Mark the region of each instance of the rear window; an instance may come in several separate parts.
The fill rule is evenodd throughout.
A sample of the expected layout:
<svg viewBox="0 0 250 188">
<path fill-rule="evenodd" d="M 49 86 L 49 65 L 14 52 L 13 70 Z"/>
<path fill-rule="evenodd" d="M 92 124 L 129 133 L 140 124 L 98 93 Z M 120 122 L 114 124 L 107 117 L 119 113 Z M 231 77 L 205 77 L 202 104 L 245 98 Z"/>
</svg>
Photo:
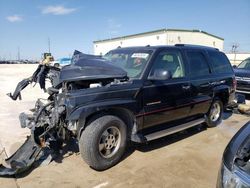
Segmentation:
<svg viewBox="0 0 250 188">
<path fill-rule="evenodd" d="M 210 55 L 211 62 L 213 69 L 214 72 L 217 73 L 232 73 L 233 71 L 230 63 L 227 58 L 223 53 L 219 52 L 214 52 L 210 51 L 209 53 L 208 51 L 209 57 Z"/>
<path fill-rule="evenodd" d="M 191 77 L 200 77 L 206 76 L 210 74 L 210 70 L 208 64 L 204 55 L 203 54 L 203 53 L 196 51 L 190 51 L 186 53 L 190 64 L 190 73 Z"/>
</svg>

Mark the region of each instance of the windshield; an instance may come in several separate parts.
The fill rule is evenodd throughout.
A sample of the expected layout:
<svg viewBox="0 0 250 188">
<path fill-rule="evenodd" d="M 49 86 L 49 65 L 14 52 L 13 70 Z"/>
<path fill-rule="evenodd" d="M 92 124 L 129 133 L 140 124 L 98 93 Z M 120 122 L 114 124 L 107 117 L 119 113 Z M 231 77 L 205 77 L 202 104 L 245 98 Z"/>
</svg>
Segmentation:
<svg viewBox="0 0 250 188">
<path fill-rule="evenodd" d="M 133 78 L 139 78 L 144 69 L 147 63 L 151 56 L 152 52 L 151 50 L 147 50 L 125 49 L 121 49 L 119 50 L 114 50 L 107 53 L 103 58 L 107 59 L 109 61 L 114 65 L 119 67 L 123 69 L 127 72 L 128 77 Z"/>
<path fill-rule="evenodd" d="M 247 59 L 245 60 L 241 63 L 240 64 L 238 67 L 239 68 L 245 69 L 249 69 L 250 71 L 250 59 Z"/>
</svg>

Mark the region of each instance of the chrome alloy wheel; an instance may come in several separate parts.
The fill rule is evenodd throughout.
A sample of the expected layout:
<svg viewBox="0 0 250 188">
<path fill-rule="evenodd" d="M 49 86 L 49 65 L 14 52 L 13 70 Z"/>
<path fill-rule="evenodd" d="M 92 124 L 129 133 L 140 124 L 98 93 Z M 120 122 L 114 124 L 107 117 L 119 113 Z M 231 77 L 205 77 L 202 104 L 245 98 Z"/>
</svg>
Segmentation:
<svg viewBox="0 0 250 188">
<path fill-rule="evenodd" d="M 113 127 L 108 127 L 102 134 L 99 141 L 99 152 L 103 158 L 109 158 L 115 155 L 119 148 L 121 143 L 121 134 L 120 130 L 116 127 L 112 126 Z"/>
<path fill-rule="evenodd" d="M 212 105 L 211 109 L 210 120 L 214 122 L 218 120 L 220 116 L 221 110 L 220 104 L 216 102 Z"/>
</svg>

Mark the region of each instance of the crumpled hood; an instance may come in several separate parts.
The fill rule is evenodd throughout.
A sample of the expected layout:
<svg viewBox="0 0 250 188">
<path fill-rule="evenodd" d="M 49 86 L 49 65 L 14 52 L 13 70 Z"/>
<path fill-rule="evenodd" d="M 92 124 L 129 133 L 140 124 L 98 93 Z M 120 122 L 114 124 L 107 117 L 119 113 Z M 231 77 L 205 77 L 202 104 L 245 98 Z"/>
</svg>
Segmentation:
<svg viewBox="0 0 250 188">
<path fill-rule="evenodd" d="M 60 82 L 66 81 L 87 80 L 99 79 L 118 78 L 123 78 L 127 77 L 127 72 L 122 69 L 122 68 L 115 66 L 105 59 L 99 56 L 84 54 L 78 51 L 75 51 L 70 65 L 68 65 L 62 68 L 60 74 Z"/>
</svg>

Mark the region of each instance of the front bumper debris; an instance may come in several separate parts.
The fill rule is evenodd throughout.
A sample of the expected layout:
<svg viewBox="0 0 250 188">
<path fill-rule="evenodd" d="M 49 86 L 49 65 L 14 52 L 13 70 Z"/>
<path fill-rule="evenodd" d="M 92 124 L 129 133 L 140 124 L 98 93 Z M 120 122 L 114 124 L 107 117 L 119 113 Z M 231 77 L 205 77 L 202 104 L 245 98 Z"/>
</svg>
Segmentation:
<svg viewBox="0 0 250 188">
<path fill-rule="evenodd" d="M 11 176 L 16 175 L 20 173 L 29 169 L 36 160 L 40 153 L 42 149 L 42 148 L 36 145 L 32 137 L 30 136 L 31 137 L 27 137 L 27 139 L 25 142 L 12 156 L 5 160 L 7 166 L 0 164 L 0 176 Z"/>
</svg>

